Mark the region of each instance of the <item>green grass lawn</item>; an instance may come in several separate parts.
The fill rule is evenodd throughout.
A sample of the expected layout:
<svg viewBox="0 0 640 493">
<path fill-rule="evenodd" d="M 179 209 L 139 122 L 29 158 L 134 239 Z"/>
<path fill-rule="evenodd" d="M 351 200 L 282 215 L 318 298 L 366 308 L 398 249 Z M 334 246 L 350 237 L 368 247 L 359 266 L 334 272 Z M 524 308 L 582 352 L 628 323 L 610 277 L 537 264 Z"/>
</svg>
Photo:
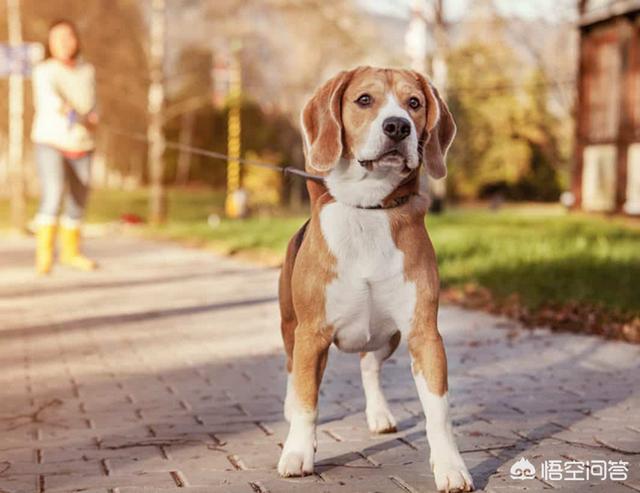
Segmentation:
<svg viewBox="0 0 640 493">
<path fill-rule="evenodd" d="M 628 219 L 598 217 L 581 214 L 567 214 L 557 207 L 506 207 L 497 213 L 483 209 L 453 209 L 439 216 L 429 216 L 426 222 L 437 252 L 443 285 L 450 287 L 463 286 L 470 283 L 488 289 L 498 301 L 516 293 L 526 307 L 534 308 L 551 303 L 564 304 L 573 302 L 601 307 L 612 313 L 640 314 L 640 223 Z M 225 253 L 249 255 L 273 262 L 282 257 L 288 240 L 307 217 L 306 209 L 298 214 L 282 214 L 275 217 L 259 217 L 236 221 L 223 221 L 214 229 L 206 223 L 209 213 L 220 213 L 223 199 L 221 193 L 199 190 L 171 191 L 170 219 L 165 227 L 142 227 L 143 234 L 207 245 Z M 88 214 L 89 222 L 115 221 L 124 212 L 146 214 L 146 196 L 144 191 L 128 192 L 98 191 L 93 194 Z M 0 221 L 7 221 L 7 204 L 0 201 Z"/>
<path fill-rule="evenodd" d="M 427 218 L 427 225 L 438 255 L 441 277 L 445 285 L 454 286 L 471 282 L 489 289 L 496 298 L 503 299 L 516 292 L 527 307 L 536 308 L 544 304 L 575 302 L 602 306 L 614 311 L 640 314 L 640 230 L 621 221 L 578 214 L 567 214 L 559 209 L 538 210 L 534 209 L 508 209 L 498 212 L 459 210 Z"/>
</svg>

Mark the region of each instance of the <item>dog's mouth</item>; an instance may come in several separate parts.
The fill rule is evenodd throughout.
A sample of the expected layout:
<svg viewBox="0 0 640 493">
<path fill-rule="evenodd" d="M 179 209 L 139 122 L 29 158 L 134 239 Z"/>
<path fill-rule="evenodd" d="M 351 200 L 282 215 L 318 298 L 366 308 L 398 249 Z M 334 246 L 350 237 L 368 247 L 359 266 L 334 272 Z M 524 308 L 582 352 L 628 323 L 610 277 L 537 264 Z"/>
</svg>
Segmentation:
<svg viewBox="0 0 640 493">
<path fill-rule="evenodd" d="M 371 171 L 378 169 L 396 169 L 402 171 L 402 172 L 409 171 L 407 164 L 407 157 L 397 149 L 392 149 L 387 151 L 386 151 L 374 159 L 366 160 L 358 160 L 360 165 Z"/>
</svg>

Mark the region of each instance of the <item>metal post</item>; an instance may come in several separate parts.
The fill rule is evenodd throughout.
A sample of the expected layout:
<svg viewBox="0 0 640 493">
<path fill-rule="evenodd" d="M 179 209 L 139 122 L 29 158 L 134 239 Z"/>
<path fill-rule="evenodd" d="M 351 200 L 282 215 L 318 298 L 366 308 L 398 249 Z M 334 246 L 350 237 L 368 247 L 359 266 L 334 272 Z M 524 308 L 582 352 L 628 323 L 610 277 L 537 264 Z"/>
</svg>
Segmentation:
<svg viewBox="0 0 640 493">
<path fill-rule="evenodd" d="M 20 71 L 12 70 L 9 79 L 9 117 L 8 162 L 10 181 L 11 222 L 14 227 L 20 231 L 24 231 L 26 222 L 26 203 L 24 179 L 23 146 L 24 131 L 23 127 L 24 97 L 24 91 L 23 76 Z M 7 0 L 8 39 L 11 46 L 17 47 L 22 44 L 20 5 L 20 0 Z"/>
<path fill-rule="evenodd" d="M 225 213 L 228 218 L 237 218 L 244 214 L 243 207 L 239 203 L 239 191 L 241 183 L 241 172 L 239 160 L 241 156 L 241 90 L 242 86 L 241 73 L 241 65 L 239 59 L 240 43 L 236 41 L 232 46 L 229 71 L 228 122 L 228 138 L 227 153 L 229 157 L 227 164 L 227 187 L 225 205 Z"/>
<path fill-rule="evenodd" d="M 149 141 L 148 160 L 148 165 L 150 181 L 150 195 L 149 199 L 150 215 L 149 219 L 152 224 L 161 224 L 166 220 L 167 208 L 167 200 L 166 191 L 163 183 L 164 173 L 164 167 L 163 156 L 166 144 L 163 129 L 163 122 L 164 90 L 163 81 L 164 75 L 163 70 L 165 43 L 165 23 L 166 5 L 165 0 L 152 0 L 152 8 L 150 26 L 150 76 L 151 80 L 148 92 L 148 109 L 149 119 L 147 135 Z"/>
</svg>

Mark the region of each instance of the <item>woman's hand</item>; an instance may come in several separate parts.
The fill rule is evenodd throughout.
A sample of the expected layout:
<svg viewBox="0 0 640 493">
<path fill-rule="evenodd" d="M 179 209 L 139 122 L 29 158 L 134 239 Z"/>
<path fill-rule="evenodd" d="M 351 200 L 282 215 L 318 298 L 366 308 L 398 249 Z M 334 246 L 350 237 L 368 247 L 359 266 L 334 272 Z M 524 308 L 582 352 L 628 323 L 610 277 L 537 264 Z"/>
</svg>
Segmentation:
<svg viewBox="0 0 640 493">
<path fill-rule="evenodd" d="M 99 123 L 99 117 L 98 113 L 94 109 L 82 117 L 78 120 L 76 111 L 67 101 L 62 101 L 59 112 L 70 120 L 70 124 L 79 123 L 84 126 L 90 131 L 95 131 L 97 126 Z"/>
<path fill-rule="evenodd" d="M 97 112 L 95 111 L 91 111 L 85 116 L 84 123 L 87 128 L 91 131 L 95 131 L 96 128 L 99 122 L 99 116 Z"/>
</svg>

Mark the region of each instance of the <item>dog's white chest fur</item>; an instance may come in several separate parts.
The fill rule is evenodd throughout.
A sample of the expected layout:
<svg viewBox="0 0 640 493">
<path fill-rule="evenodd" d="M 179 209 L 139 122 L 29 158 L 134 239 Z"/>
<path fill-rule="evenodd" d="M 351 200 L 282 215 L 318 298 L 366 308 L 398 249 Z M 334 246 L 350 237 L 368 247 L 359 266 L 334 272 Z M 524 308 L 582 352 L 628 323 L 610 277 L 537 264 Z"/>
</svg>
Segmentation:
<svg viewBox="0 0 640 493">
<path fill-rule="evenodd" d="M 393 240 L 387 213 L 383 210 L 360 209 L 335 202 L 324 206 L 320 216 L 321 229 L 330 251 L 337 258 L 337 278 L 326 286 L 326 322 L 334 328 L 334 341 L 339 348 L 348 352 L 371 351 L 382 347 L 397 330 L 407 331 L 415 308 L 416 292 L 414 283 L 406 281 L 404 271 L 404 254 L 396 246 Z"/>
</svg>

